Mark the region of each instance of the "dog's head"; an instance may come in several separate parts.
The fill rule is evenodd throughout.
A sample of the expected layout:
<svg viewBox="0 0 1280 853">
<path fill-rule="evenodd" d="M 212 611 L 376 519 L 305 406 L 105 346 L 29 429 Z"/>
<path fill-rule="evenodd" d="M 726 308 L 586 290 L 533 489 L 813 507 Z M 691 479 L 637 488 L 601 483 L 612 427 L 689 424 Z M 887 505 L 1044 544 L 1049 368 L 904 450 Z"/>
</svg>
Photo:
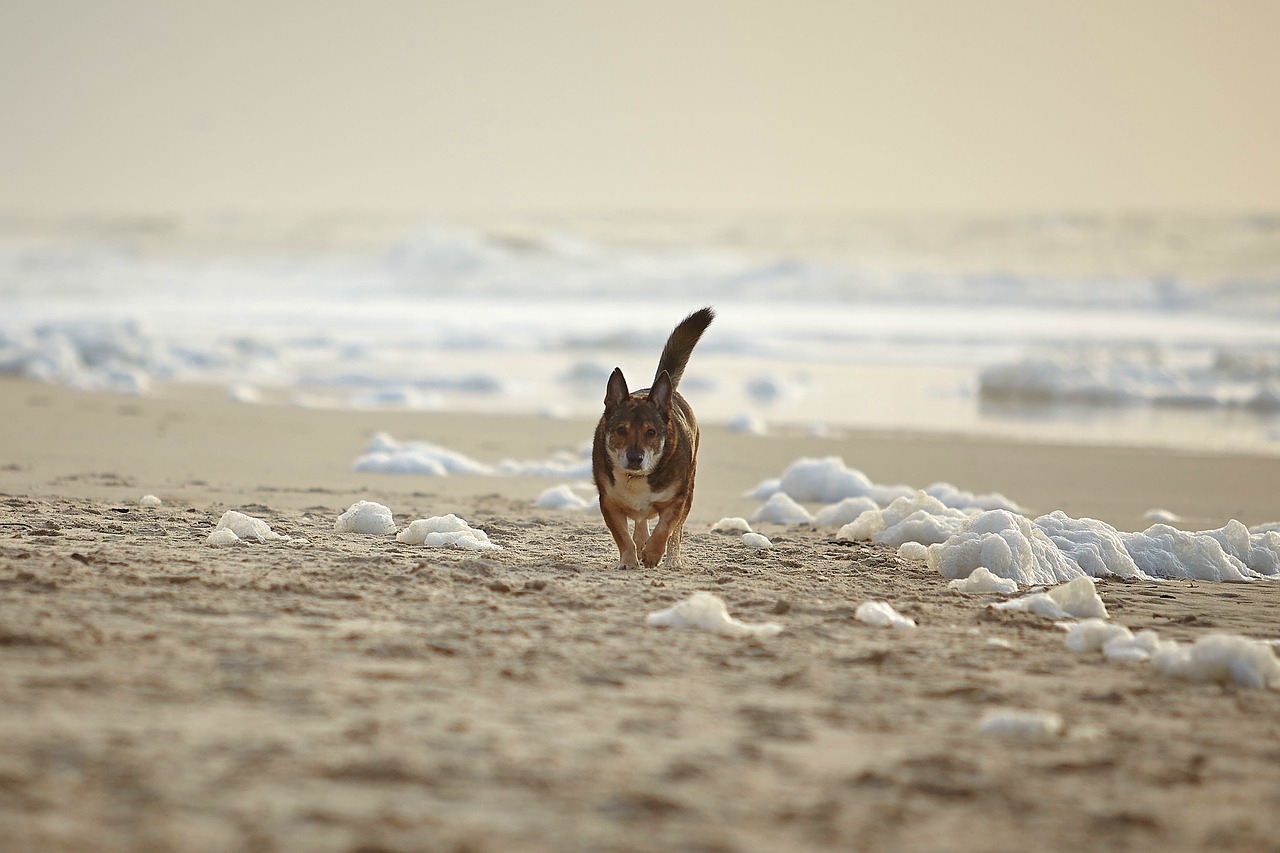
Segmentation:
<svg viewBox="0 0 1280 853">
<path fill-rule="evenodd" d="M 647 394 L 639 393 L 631 396 L 620 368 L 615 368 L 607 386 L 604 417 L 605 442 L 609 456 L 617 468 L 638 474 L 649 472 L 662 457 L 667 445 L 673 391 L 669 375 L 664 371 L 660 374 Z"/>
</svg>

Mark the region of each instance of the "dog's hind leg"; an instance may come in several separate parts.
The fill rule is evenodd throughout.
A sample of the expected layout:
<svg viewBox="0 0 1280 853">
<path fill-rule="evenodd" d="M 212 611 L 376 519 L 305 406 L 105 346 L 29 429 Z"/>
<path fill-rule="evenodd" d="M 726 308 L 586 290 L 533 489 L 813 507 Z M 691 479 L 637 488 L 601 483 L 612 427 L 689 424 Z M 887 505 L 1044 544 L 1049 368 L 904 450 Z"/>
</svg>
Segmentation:
<svg viewBox="0 0 1280 853">
<path fill-rule="evenodd" d="M 666 564 L 668 568 L 679 569 L 684 567 L 682 556 L 683 522 L 677 525 L 668 541 L 666 556 Z"/>
</svg>

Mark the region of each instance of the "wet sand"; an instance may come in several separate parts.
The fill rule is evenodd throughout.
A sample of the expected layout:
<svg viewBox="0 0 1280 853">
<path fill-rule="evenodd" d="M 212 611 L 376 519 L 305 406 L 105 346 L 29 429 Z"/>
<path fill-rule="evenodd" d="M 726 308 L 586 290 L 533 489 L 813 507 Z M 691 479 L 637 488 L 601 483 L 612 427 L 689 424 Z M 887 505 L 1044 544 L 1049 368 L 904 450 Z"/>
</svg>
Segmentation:
<svg viewBox="0 0 1280 853">
<path fill-rule="evenodd" d="M 530 418 L 313 411 L 212 401 L 135 399 L 0 381 L 0 849 L 29 850 L 472 850 L 1280 850 L 1280 692 L 1170 681 L 1146 667 L 1068 653 L 1061 630 L 1035 615 L 992 610 L 889 548 L 836 542 L 829 531 L 762 526 L 776 547 L 759 553 L 707 528 L 717 519 L 756 508 L 742 493 L 801 455 L 839 455 L 880 483 L 948 481 L 965 490 L 1000 491 L 1022 504 L 1142 529 L 1142 512 L 1160 506 L 1187 516 L 1190 529 L 1280 520 L 1280 460 L 884 434 L 756 438 L 707 427 L 683 570 L 614 571 L 613 546 L 598 516 L 533 509 L 532 499 L 558 479 L 359 475 L 350 466 L 374 431 L 437 442 L 485 461 L 540 458 L 586 441 L 591 424 Z M 1099 582 L 1114 622 L 1186 641 L 1213 631 L 1280 637 L 1280 585 Z M 398 522 L 453 512 L 486 531 L 504 550 L 475 555 L 332 531 L 336 515 L 360 498 L 390 505 Z M 739 619 L 782 623 L 782 634 L 760 641 L 646 627 L 643 617 L 698 590 L 716 592 Z M 263 518 L 296 541 L 212 549 L 203 540 L 227 508 Z M 981 715 L 1004 708 L 1053 711 L 1066 723 L 1060 736 L 1020 739 L 979 733 Z M 920 624 L 914 632 L 870 628 L 852 618 L 857 603 L 880 597 Z M 137 507 L 146 492 L 163 498 L 161 508 Z"/>
</svg>

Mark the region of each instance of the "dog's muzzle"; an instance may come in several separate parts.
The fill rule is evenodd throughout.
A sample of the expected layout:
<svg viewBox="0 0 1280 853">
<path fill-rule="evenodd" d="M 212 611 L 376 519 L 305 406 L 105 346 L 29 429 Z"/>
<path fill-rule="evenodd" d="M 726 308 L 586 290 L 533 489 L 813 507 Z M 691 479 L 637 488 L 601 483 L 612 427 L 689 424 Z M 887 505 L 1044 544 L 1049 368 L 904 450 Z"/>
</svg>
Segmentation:
<svg viewBox="0 0 1280 853">
<path fill-rule="evenodd" d="M 625 456 L 626 468 L 629 470 L 642 470 L 644 465 L 645 457 L 645 453 L 638 451 L 628 451 Z"/>
</svg>

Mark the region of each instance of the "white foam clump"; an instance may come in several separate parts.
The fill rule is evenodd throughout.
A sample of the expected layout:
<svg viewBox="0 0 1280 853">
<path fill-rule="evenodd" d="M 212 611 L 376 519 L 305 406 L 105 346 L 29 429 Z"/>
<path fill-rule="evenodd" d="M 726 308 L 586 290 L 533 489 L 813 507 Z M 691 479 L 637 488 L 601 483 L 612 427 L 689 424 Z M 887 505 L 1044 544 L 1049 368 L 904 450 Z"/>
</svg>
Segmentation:
<svg viewBox="0 0 1280 853">
<path fill-rule="evenodd" d="M 837 538 L 855 541 L 869 540 L 899 547 L 907 542 L 917 542 L 926 546 L 943 542 L 962 530 L 973 515 L 962 510 L 948 507 L 936 498 L 921 490 L 912 495 L 898 497 L 882 510 L 873 506 L 837 531 Z"/>
<path fill-rule="evenodd" d="M 522 460 L 504 459 L 495 466 L 494 472 L 506 476 L 557 477 L 589 479 L 592 473 L 591 446 L 589 442 L 577 451 L 564 450 L 558 451 L 546 460 Z"/>
<path fill-rule="evenodd" d="M 750 435 L 763 436 L 768 433 L 767 425 L 762 419 L 750 414 L 741 414 L 731 419 L 726 426 L 732 432 Z"/>
<path fill-rule="evenodd" d="M 1102 650 L 1112 641 L 1132 641 L 1134 636 L 1130 630 L 1122 625 L 1114 624 L 1102 618 L 1090 617 L 1081 620 L 1070 628 L 1065 642 L 1068 649 L 1080 653 L 1097 652 Z"/>
<path fill-rule="evenodd" d="M 582 510 L 589 506 L 591 502 L 581 497 L 575 493 L 572 487 L 566 484 L 562 484 L 547 489 L 540 493 L 534 502 L 534 507 L 548 509 Z"/>
<path fill-rule="evenodd" d="M 160 498 L 153 494 L 147 494 L 139 499 L 139 506 L 149 508 L 153 508 L 161 506 L 163 502 Z"/>
<path fill-rule="evenodd" d="M 1248 687 L 1263 688 L 1280 688 L 1280 663 L 1268 643 L 1240 636 L 1213 634 L 1200 638 L 1190 645 L 1171 642 L 1154 651 L 1151 656 L 1152 663 L 1163 675 L 1201 682 L 1234 682 Z"/>
<path fill-rule="evenodd" d="M 812 515 L 785 492 L 779 492 L 772 495 L 752 516 L 752 521 L 792 525 L 812 523 L 813 519 Z"/>
<path fill-rule="evenodd" d="M 1028 519 L 1004 510 L 992 510 L 967 520 L 960 531 L 943 542 L 929 545 L 928 565 L 948 579 L 968 578 L 977 567 L 984 567 L 998 576 L 1014 580 L 1023 585 L 1054 584 L 1072 580 L 1083 575 L 1082 570 L 1065 556 L 1045 533 Z"/>
<path fill-rule="evenodd" d="M 887 503 L 904 492 L 911 492 L 905 487 L 888 487 L 878 486 L 859 470 L 847 467 L 842 458 L 833 456 L 822 458 L 800 458 L 790 464 L 780 478 L 763 480 L 747 496 L 762 499 L 768 498 L 781 491 L 798 501 L 832 504 L 849 497 L 870 497 L 878 503 Z"/>
<path fill-rule="evenodd" d="M 746 519 L 739 517 L 725 517 L 716 522 L 711 528 L 711 532 L 726 533 L 749 533 L 754 532 Z"/>
<path fill-rule="evenodd" d="M 951 580 L 948 585 L 950 589 L 966 594 L 987 594 L 992 593 L 1009 594 L 1017 591 L 1018 585 L 1016 581 L 1006 578 L 999 577 L 984 567 L 979 566 L 967 578 Z M 901 548 L 907 548 L 906 543 Z"/>
<path fill-rule="evenodd" d="M 1088 518 L 1074 519 L 1059 510 L 1036 518 L 1033 524 L 1046 535 L 1070 561 L 1086 574 L 1096 577 L 1118 576 L 1132 578 L 1145 578 L 1144 574 L 1136 564 L 1128 549 L 1124 536 L 1107 523 Z"/>
<path fill-rule="evenodd" d="M 1272 531 L 1263 531 L 1255 532 L 1237 520 L 1231 520 L 1221 528 L 1200 533 L 1218 541 L 1225 553 L 1237 559 L 1250 570 L 1261 575 L 1272 576 L 1280 575 L 1280 532 Z"/>
<path fill-rule="evenodd" d="M 814 525 L 821 527 L 841 527 L 854 521 L 866 512 L 879 510 L 878 506 L 871 498 L 863 496 L 846 498 L 837 503 L 822 507 L 814 516 Z"/>
<path fill-rule="evenodd" d="M 997 709 L 985 712 L 978 724 L 978 731 L 985 734 L 1019 738 L 1042 738 L 1059 736 L 1063 728 L 1063 719 L 1059 714 L 1047 711 L 1012 709 Z"/>
<path fill-rule="evenodd" d="M 1075 519 L 1058 510 L 1031 520 L 1019 514 L 1000 509 L 981 512 L 949 506 L 923 489 L 910 496 L 899 497 L 883 509 L 868 510 L 839 530 L 838 539 L 875 541 L 900 547 L 912 541 L 929 546 L 929 565 L 949 579 L 968 578 L 978 566 L 1023 585 L 1061 583 L 1080 575 L 1144 579 L 1181 578 L 1211 581 L 1244 581 L 1260 577 L 1280 577 L 1280 530 L 1250 529 L 1235 520 L 1218 529 L 1191 534 L 1159 523 L 1140 533 L 1122 533 L 1104 522 L 1087 518 Z"/>
<path fill-rule="evenodd" d="M 379 432 L 373 436 L 364 454 L 355 460 L 354 469 L 361 472 L 374 473 L 414 474 L 430 476 L 445 476 L 451 474 L 466 474 L 485 475 L 493 473 L 492 468 L 455 451 L 428 442 L 398 441 L 385 432 Z"/>
<path fill-rule="evenodd" d="M 390 508 L 372 501 L 361 500 L 352 505 L 335 520 L 334 531 L 341 533 L 353 533 L 369 535 L 383 535 L 397 532 Z"/>
<path fill-rule="evenodd" d="M 750 548 L 757 549 L 766 549 L 772 547 L 772 542 L 764 535 L 752 532 L 742 534 L 743 544 Z"/>
<path fill-rule="evenodd" d="M 901 497 L 911 498 L 918 490 L 904 485 L 884 485 L 875 483 L 861 471 L 847 466 L 841 457 L 832 456 L 820 458 L 802 457 L 791 463 L 779 478 L 762 480 L 747 496 L 763 500 L 778 492 L 784 492 L 799 502 L 810 503 L 835 504 L 847 498 L 867 497 L 878 506 L 886 506 Z M 991 510 L 997 508 L 1019 513 L 1023 509 L 999 493 L 979 494 L 960 490 L 948 483 L 934 483 L 923 490 L 945 506 L 957 509 Z"/>
<path fill-rule="evenodd" d="M 1121 533 L 1107 523 L 1088 518 L 1074 519 L 1057 510 L 1027 523 L 986 513 L 974 519 L 958 536 L 930 549 L 945 576 L 963 571 L 967 560 L 973 560 L 973 531 L 993 524 L 1005 528 L 1002 534 L 1016 559 L 1011 562 L 993 553 L 989 556 L 1003 567 L 983 563 L 998 574 L 1028 585 L 1066 580 L 1078 572 L 1095 577 L 1158 578 L 1180 578 L 1210 581 L 1245 581 L 1260 577 L 1280 575 L 1280 533 L 1251 531 L 1236 520 L 1219 529 L 1193 533 L 1158 524 L 1138 533 Z M 1046 539 L 1054 546 L 1054 554 L 1041 547 Z"/>
<path fill-rule="evenodd" d="M 1160 578 L 1185 578 L 1209 581 L 1244 581 L 1259 577 L 1263 574 L 1251 568 L 1242 561 L 1241 556 L 1275 572 L 1275 560 L 1280 559 L 1280 536 L 1275 537 L 1275 551 L 1268 549 L 1265 535 L 1255 537 L 1259 540 L 1257 554 L 1254 553 L 1254 538 L 1240 522 L 1233 521 L 1220 530 L 1191 533 L 1159 523 L 1140 533 L 1127 533 L 1120 536 L 1137 567 L 1148 576 Z M 1224 542 L 1240 556 L 1224 551 Z"/>
<path fill-rule="evenodd" d="M 764 623 L 750 624 L 742 622 L 729 616 L 726 604 L 722 599 L 708 592 L 697 592 L 687 599 L 666 609 L 649 613 L 645 624 L 657 627 L 696 628 L 733 637 L 770 637 L 782 632 L 782 626 L 775 623 Z"/>
<path fill-rule="evenodd" d="M 927 562 L 928 556 L 928 550 L 927 546 L 909 540 L 898 547 L 898 555 L 900 559 Z"/>
<path fill-rule="evenodd" d="M 1054 619 L 1095 617 L 1102 619 L 1108 618 L 1105 604 L 1097 593 L 1093 578 L 1082 575 L 1069 582 L 1055 587 L 1045 592 L 1036 593 L 1009 601 L 992 604 L 993 608 L 1028 612 Z"/>
<path fill-rule="evenodd" d="M 886 602 L 880 601 L 867 601 L 859 605 L 855 612 L 855 618 L 874 627 L 911 628 L 917 627 L 915 621 L 898 613 L 893 607 Z"/>
<path fill-rule="evenodd" d="M 215 528 L 206 539 L 206 544 L 217 547 L 223 547 L 237 544 L 242 541 L 252 539 L 260 542 L 273 541 L 287 541 L 292 538 L 275 532 L 266 521 L 229 509 L 223 515 Z"/>
<path fill-rule="evenodd" d="M 1153 630 L 1142 630 L 1135 633 L 1130 632 L 1128 636 L 1122 635 L 1112 637 L 1103 644 L 1102 651 L 1107 659 L 1115 661 L 1147 661 L 1159 650 L 1168 647 L 1172 641 L 1162 641 Z"/>
<path fill-rule="evenodd" d="M 415 520 L 397 534 L 396 539 L 401 543 L 431 547 L 455 547 L 478 551 L 500 550 L 501 547 L 491 542 L 488 536 L 484 531 L 473 528 L 462 519 L 453 514 Z"/>
<path fill-rule="evenodd" d="M 1145 630 L 1134 633 L 1125 627 L 1108 623 L 1100 619 L 1086 619 L 1071 628 L 1066 640 L 1067 648 L 1077 652 L 1102 652 L 1111 661 L 1150 661 L 1157 670 L 1167 676 L 1202 682 L 1236 683 L 1248 687 L 1262 688 L 1267 687 L 1280 688 L 1280 665 L 1269 643 L 1236 635 L 1212 634 L 1200 638 L 1190 644 L 1161 640 L 1154 631 Z"/>
</svg>

